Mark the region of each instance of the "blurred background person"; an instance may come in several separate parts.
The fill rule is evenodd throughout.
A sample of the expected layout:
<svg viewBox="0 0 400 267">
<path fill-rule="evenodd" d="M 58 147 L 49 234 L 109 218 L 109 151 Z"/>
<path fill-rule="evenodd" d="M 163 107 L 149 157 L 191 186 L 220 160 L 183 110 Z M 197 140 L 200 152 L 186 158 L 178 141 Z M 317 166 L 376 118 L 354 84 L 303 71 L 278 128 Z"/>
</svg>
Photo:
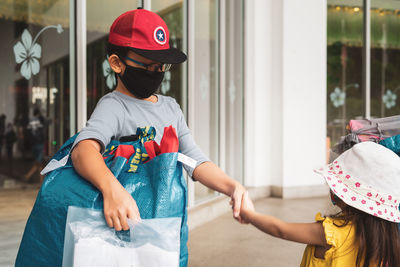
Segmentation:
<svg viewBox="0 0 400 267">
<path fill-rule="evenodd" d="M 2 156 L 3 144 L 4 140 L 5 126 L 6 120 L 6 116 L 5 114 L 1 114 L 0 117 L 0 160 Z"/>
<path fill-rule="evenodd" d="M 46 119 L 42 115 L 39 108 L 35 108 L 33 112 L 33 117 L 30 121 L 27 127 L 28 133 L 28 137 L 30 141 L 31 145 L 32 154 L 34 161 L 33 165 L 30 169 L 24 176 L 24 181 L 28 182 L 36 172 L 38 172 L 42 169 L 43 165 L 42 165 L 44 157 L 45 130 L 46 126 Z M 42 183 L 43 178 L 41 175 L 40 180 Z"/>
<path fill-rule="evenodd" d="M 14 144 L 17 140 L 17 136 L 12 123 L 8 123 L 5 132 L 4 137 L 7 154 L 8 159 L 11 161 L 12 161 L 13 157 L 13 150 Z"/>
</svg>

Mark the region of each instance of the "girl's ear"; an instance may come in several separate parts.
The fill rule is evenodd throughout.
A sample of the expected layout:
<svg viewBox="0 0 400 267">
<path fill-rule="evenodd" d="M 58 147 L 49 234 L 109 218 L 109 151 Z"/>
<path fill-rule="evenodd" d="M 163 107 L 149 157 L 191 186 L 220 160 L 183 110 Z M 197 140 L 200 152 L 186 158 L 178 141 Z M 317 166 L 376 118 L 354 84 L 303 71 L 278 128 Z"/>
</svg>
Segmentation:
<svg viewBox="0 0 400 267">
<path fill-rule="evenodd" d="M 111 68 L 114 72 L 118 74 L 122 72 L 123 73 L 125 67 L 122 63 L 118 56 L 114 54 L 113 53 L 110 57 L 109 55 L 108 61 Z"/>
</svg>

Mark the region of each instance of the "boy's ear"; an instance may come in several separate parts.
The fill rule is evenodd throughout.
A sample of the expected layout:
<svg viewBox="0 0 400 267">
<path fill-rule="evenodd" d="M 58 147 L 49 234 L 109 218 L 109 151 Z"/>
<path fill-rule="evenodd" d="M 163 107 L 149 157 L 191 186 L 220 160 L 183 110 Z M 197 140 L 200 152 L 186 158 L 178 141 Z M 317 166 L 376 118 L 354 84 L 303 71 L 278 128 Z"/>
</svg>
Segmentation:
<svg viewBox="0 0 400 267">
<path fill-rule="evenodd" d="M 113 53 L 110 57 L 109 55 L 108 61 L 111 68 L 115 73 L 119 73 L 123 72 L 124 67 L 125 67 L 122 63 L 118 56 L 114 54 Z"/>
</svg>

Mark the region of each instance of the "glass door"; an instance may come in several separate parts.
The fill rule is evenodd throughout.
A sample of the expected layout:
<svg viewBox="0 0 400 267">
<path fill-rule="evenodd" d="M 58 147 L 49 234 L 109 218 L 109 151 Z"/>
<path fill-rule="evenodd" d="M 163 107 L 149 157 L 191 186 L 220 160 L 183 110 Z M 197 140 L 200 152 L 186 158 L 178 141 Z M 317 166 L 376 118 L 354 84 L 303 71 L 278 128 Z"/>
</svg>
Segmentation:
<svg viewBox="0 0 400 267">
<path fill-rule="evenodd" d="M 70 48 L 69 44 L 70 34 L 70 0 L 45 0 L 43 1 L 0 1 L 0 30 L 3 41 L 1 42 L 0 57 L 2 61 L 1 67 L 0 92 L 0 154 L 0 173 L 20 179 L 26 174 L 36 161 L 43 165 L 69 136 L 69 62 Z M 38 111 L 42 116 L 45 130 L 38 139 L 32 137 L 32 132 L 28 126 L 33 117 Z M 39 181 L 39 168 L 29 177 L 31 182 Z M 9 138 L 11 132 L 15 132 L 16 138 Z"/>
</svg>

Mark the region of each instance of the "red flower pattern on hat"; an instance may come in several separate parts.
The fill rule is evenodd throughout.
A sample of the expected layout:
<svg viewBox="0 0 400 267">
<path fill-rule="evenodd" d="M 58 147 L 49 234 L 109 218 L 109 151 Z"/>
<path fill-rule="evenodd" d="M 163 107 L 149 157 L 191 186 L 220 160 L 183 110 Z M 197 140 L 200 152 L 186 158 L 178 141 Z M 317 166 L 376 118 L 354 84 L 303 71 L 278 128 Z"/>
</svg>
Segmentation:
<svg viewBox="0 0 400 267">
<path fill-rule="evenodd" d="M 364 176 L 360 176 L 360 179 L 354 177 L 358 177 L 356 172 L 352 173 L 346 173 L 348 165 L 347 163 L 336 159 L 333 163 L 327 166 L 323 170 L 316 171 L 324 176 L 331 190 L 344 201 L 350 205 L 372 215 L 391 221 L 400 221 L 400 217 L 398 211 L 394 211 L 393 208 L 395 204 L 400 202 L 400 198 L 397 199 L 393 194 L 385 194 L 385 191 L 382 192 L 362 179 Z M 382 214 L 386 214 L 385 218 Z"/>
</svg>

